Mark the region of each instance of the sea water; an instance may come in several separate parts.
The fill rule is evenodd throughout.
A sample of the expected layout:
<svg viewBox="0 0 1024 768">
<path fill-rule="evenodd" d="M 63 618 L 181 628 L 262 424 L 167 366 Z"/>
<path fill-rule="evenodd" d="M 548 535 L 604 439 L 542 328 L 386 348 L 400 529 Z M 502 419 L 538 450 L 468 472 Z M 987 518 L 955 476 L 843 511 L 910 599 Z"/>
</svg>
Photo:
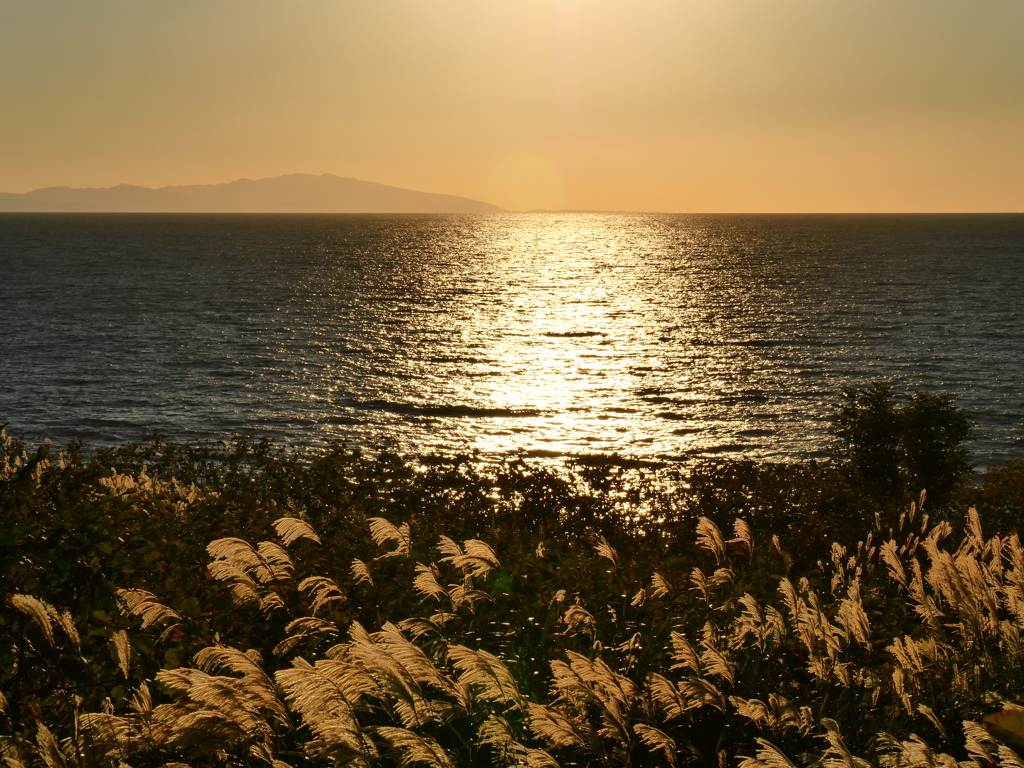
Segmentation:
<svg viewBox="0 0 1024 768">
<path fill-rule="evenodd" d="M 777 459 L 821 454 L 840 388 L 886 379 L 898 390 L 953 391 L 978 425 L 973 457 L 984 465 L 1020 455 L 1024 428 L 1024 215 L 910 216 L 709 216 L 551 213 L 462 216 L 0 214 L 0 422 L 26 437 L 113 444 L 159 433 L 171 439 L 220 438 L 247 431 L 285 442 L 318 443 L 335 437 L 355 446 L 412 453 L 470 451 L 548 456 L 607 453 L 671 461 L 717 455 Z"/>
</svg>

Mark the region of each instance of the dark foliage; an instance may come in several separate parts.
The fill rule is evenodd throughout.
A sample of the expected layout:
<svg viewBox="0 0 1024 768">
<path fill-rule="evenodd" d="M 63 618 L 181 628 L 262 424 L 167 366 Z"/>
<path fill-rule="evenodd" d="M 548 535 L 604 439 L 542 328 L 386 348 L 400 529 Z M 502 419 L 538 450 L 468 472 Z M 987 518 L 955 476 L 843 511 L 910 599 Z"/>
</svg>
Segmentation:
<svg viewBox="0 0 1024 768">
<path fill-rule="evenodd" d="M 919 389 L 908 398 L 898 398 L 888 382 L 875 382 L 865 388 L 844 388 L 832 422 L 834 441 L 831 453 L 852 486 L 874 502 L 877 509 L 899 508 L 926 489 L 932 508 L 945 508 L 969 481 L 972 468 L 964 442 L 973 438 L 973 426 L 968 414 L 956 405 L 953 393 L 936 394 Z"/>
</svg>

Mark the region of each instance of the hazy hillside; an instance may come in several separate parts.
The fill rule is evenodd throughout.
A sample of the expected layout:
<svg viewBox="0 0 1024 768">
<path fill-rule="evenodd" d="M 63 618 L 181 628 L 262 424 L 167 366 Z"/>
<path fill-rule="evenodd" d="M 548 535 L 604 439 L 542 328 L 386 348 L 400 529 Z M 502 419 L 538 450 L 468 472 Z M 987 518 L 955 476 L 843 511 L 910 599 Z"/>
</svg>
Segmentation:
<svg viewBox="0 0 1024 768">
<path fill-rule="evenodd" d="M 456 196 L 421 192 L 331 175 L 293 174 L 279 177 L 255 180 L 243 179 L 225 184 L 178 186 L 154 189 L 128 185 L 105 188 L 76 189 L 65 187 L 44 188 L 23 194 L 0 193 L 0 211 L 43 212 L 203 212 L 288 213 L 476 213 L 501 211 L 499 207 L 483 202 Z"/>
</svg>

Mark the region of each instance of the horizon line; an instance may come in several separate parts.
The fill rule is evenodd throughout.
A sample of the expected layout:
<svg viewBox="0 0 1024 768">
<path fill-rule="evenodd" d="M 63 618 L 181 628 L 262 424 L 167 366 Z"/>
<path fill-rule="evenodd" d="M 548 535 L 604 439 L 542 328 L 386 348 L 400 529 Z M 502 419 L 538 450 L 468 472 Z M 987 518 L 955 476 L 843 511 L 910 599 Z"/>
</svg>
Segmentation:
<svg viewBox="0 0 1024 768">
<path fill-rule="evenodd" d="M 504 209 L 499 211 L 458 213 L 365 211 L 358 212 L 292 211 L 109 211 L 72 210 L 6 211 L 0 210 L 0 216 L 37 215 L 146 216 L 386 216 L 489 216 L 543 214 L 609 214 L 632 215 L 705 216 L 1015 216 L 1024 215 L 1024 210 L 1000 211 L 974 211 L 966 210 L 944 211 L 922 210 L 887 211 L 673 211 L 610 209 L 532 209 L 524 210 Z"/>
</svg>

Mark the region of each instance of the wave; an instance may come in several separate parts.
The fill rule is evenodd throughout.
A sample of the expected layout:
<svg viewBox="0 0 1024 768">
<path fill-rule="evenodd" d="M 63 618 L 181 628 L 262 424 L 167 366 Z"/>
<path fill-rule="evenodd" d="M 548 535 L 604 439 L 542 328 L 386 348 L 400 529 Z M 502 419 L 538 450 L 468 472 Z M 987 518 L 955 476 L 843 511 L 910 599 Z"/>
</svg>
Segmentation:
<svg viewBox="0 0 1024 768">
<path fill-rule="evenodd" d="M 458 404 L 450 405 L 424 405 L 375 400 L 346 403 L 351 407 L 367 410 L 376 410 L 405 415 L 462 418 L 516 418 L 541 416 L 545 412 L 538 409 L 522 408 L 483 407 Z"/>
</svg>

